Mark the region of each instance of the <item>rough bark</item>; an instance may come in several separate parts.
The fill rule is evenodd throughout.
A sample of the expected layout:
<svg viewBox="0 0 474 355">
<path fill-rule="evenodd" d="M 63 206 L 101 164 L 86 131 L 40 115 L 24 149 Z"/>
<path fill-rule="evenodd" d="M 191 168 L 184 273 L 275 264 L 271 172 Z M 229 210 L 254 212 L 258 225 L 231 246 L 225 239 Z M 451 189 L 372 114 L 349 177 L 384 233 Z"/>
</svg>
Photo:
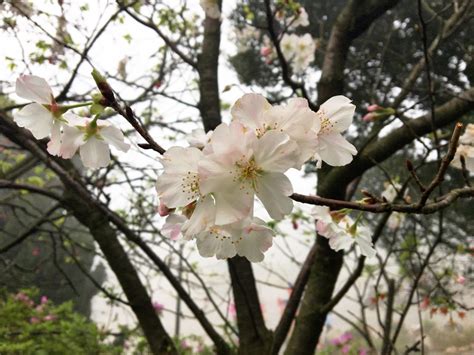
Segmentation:
<svg viewBox="0 0 474 355">
<path fill-rule="evenodd" d="M 266 328 L 261 310 L 258 294 L 251 264 L 243 257 L 237 256 L 228 261 L 229 271 L 231 278 L 233 292 L 237 315 L 237 323 L 239 331 L 239 354 L 266 354 L 270 351 L 272 336 L 271 332 Z"/>
<path fill-rule="evenodd" d="M 318 104 L 322 103 L 332 96 L 344 93 L 344 71 L 349 47 L 354 39 L 363 33 L 374 21 L 388 10 L 396 5 L 401 0 L 350 0 L 338 16 L 333 26 L 326 50 L 322 68 L 322 73 L 321 78 L 318 84 Z"/>
</svg>

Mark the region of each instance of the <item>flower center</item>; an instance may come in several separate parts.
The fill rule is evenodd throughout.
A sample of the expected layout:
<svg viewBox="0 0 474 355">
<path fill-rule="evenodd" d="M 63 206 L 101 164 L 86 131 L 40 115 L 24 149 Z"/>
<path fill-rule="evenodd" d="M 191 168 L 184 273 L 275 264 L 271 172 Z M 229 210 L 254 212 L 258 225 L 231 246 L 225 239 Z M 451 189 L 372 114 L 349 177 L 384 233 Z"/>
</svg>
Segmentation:
<svg viewBox="0 0 474 355">
<path fill-rule="evenodd" d="M 278 129 L 278 123 L 274 122 L 273 125 L 270 125 L 266 123 L 263 123 L 261 128 L 257 128 L 255 131 L 258 138 L 261 138 L 267 131 L 274 130 Z"/>
<path fill-rule="evenodd" d="M 199 179 L 198 174 L 194 173 L 195 172 L 188 171 L 186 175 L 182 178 L 181 186 L 182 188 L 182 192 L 187 195 L 190 199 L 196 199 L 201 196 L 200 195 L 199 184 Z"/>
<path fill-rule="evenodd" d="M 231 239 L 231 236 L 227 235 L 222 229 L 216 226 L 211 226 L 208 230 L 208 232 L 212 238 L 213 237 L 221 241 Z M 235 244 L 233 243 L 235 242 L 231 241 L 232 244 Z"/>
<path fill-rule="evenodd" d="M 324 133 L 330 131 L 331 131 L 334 126 L 332 122 L 330 120 L 326 115 L 326 114 L 323 109 L 322 111 L 321 108 L 317 113 L 321 121 L 321 124 L 320 133 Z"/>
<path fill-rule="evenodd" d="M 243 181 L 255 181 L 257 177 L 261 176 L 262 171 L 257 165 L 253 157 L 249 160 L 244 160 L 244 157 L 235 164 L 238 168 L 238 180 Z"/>
</svg>

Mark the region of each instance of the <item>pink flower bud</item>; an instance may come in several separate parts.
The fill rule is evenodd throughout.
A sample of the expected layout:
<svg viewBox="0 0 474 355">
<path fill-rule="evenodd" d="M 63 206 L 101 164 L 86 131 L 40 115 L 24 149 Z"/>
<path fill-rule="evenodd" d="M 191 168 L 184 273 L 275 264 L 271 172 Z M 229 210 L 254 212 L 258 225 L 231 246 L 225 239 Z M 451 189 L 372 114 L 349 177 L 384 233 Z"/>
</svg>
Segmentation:
<svg viewBox="0 0 474 355">
<path fill-rule="evenodd" d="M 153 307 L 158 314 L 161 314 L 162 313 L 164 309 L 164 305 L 158 302 L 153 302 Z"/>
<path fill-rule="evenodd" d="M 231 316 L 235 318 L 237 314 L 236 309 L 236 307 L 234 303 L 230 303 L 228 307 L 228 312 Z"/>
<path fill-rule="evenodd" d="M 48 301 L 48 297 L 46 296 L 42 296 L 40 300 L 40 302 L 42 305 L 47 303 Z"/>
<path fill-rule="evenodd" d="M 375 120 L 376 116 L 377 115 L 371 112 L 367 113 L 367 114 L 363 116 L 362 120 L 365 122 L 370 122 Z"/>
<path fill-rule="evenodd" d="M 376 111 L 382 109 L 382 107 L 376 104 L 371 104 L 373 105 L 369 105 L 367 109 L 368 112 L 371 112 Z"/>
<path fill-rule="evenodd" d="M 272 48 L 270 47 L 265 46 L 260 49 L 260 54 L 265 57 L 266 57 L 272 53 Z"/>
<path fill-rule="evenodd" d="M 464 285 L 466 280 L 464 276 L 460 275 L 456 278 L 456 282 L 461 285 Z"/>
<path fill-rule="evenodd" d="M 160 203 L 158 208 L 158 212 L 161 217 L 165 217 L 165 216 L 169 215 L 170 211 L 170 210 L 160 199 Z"/>
</svg>

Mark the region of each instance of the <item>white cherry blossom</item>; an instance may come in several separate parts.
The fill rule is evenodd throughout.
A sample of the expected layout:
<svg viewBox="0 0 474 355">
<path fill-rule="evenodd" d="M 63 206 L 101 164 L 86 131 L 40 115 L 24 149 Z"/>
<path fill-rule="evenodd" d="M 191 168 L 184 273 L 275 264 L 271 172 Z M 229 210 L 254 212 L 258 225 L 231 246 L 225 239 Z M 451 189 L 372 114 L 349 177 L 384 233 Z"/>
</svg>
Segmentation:
<svg viewBox="0 0 474 355">
<path fill-rule="evenodd" d="M 316 227 L 318 234 L 328 238 L 330 248 L 336 251 L 343 250 L 347 250 L 352 246 L 354 242 L 358 244 L 361 254 L 370 258 L 376 255 L 376 251 L 373 247 L 371 236 L 372 234 L 369 228 L 360 222 L 354 222 L 349 216 L 345 215 L 344 216 L 340 213 L 335 219 L 330 212 L 329 207 L 323 206 L 316 206 L 312 212 L 313 217 L 317 220 Z M 338 210 L 334 212 L 338 215 Z"/>
<path fill-rule="evenodd" d="M 294 34 L 284 34 L 281 40 L 280 45 L 283 53 L 285 57 L 290 63 L 295 74 L 302 74 L 314 60 L 314 54 L 316 50 L 316 44 L 314 40 L 309 33 L 301 36 Z"/>
<path fill-rule="evenodd" d="M 272 241 L 274 233 L 271 228 L 267 227 L 261 219 L 256 218 L 250 219 L 250 218 L 239 222 L 222 226 L 211 226 L 196 236 L 196 242 L 200 255 L 206 257 L 211 257 L 215 255 L 218 259 L 222 259 L 232 257 L 237 254 L 246 258 L 252 262 L 261 262 L 264 258 L 264 252 L 268 250 L 272 245 Z"/>
<path fill-rule="evenodd" d="M 321 167 L 321 160 L 332 166 L 341 166 L 349 164 L 353 160 L 353 155 L 357 154 L 357 149 L 340 134 L 344 131 L 351 125 L 355 109 L 355 105 L 351 104 L 351 100 L 344 96 L 340 95 L 329 99 L 321 105 L 317 113 L 320 122 L 319 125 L 318 142 L 315 156 L 318 160 L 318 167 Z"/>
<path fill-rule="evenodd" d="M 308 15 L 305 9 L 301 6 L 297 11 L 298 13 L 290 18 L 289 21 L 291 23 L 290 28 L 305 27 L 309 26 L 309 22 Z"/>
<path fill-rule="evenodd" d="M 452 162 L 452 166 L 459 169 L 462 169 L 462 166 L 460 157 L 463 156 L 465 161 L 466 170 L 474 174 L 474 124 L 467 124 L 465 131 L 459 140 L 460 143 L 456 151 L 455 156 Z"/>
<path fill-rule="evenodd" d="M 388 182 L 384 183 L 385 188 L 381 195 L 384 198 L 390 203 L 394 201 L 402 187 L 399 183 L 393 183 Z"/>
<path fill-rule="evenodd" d="M 51 141 L 48 145 L 48 151 L 55 156 L 59 153 L 60 135 L 61 126 L 63 121 L 61 108 L 56 104 L 51 88 L 44 79 L 37 76 L 29 75 L 22 75 L 16 81 L 16 94 L 23 98 L 34 102 L 27 105 L 13 115 L 14 120 L 18 126 L 28 129 L 36 139 L 42 139 L 51 135 Z"/>
<path fill-rule="evenodd" d="M 69 112 L 64 115 L 68 123 L 63 128 L 63 133 L 61 137 L 61 142 L 59 154 L 62 158 L 68 159 L 73 157 L 78 149 L 82 161 L 85 166 L 91 168 L 99 168 L 107 166 L 110 162 L 110 154 L 109 145 L 113 146 L 119 150 L 125 152 L 131 147 L 124 141 L 123 133 L 109 122 L 105 120 L 97 120 L 81 117 Z"/>
<path fill-rule="evenodd" d="M 293 98 L 289 100 L 287 105 L 272 106 L 268 102 L 262 95 L 256 94 L 246 94 L 236 102 L 231 111 L 234 120 L 255 131 L 256 137 L 261 137 L 267 131 L 273 130 L 285 133 L 298 145 L 299 151 L 298 157 L 293 166 L 295 168 L 299 169 L 301 165 L 312 157 L 316 148 L 317 141 L 318 125 L 319 121 L 317 115 L 309 108 L 307 100 L 303 98 Z"/>
<path fill-rule="evenodd" d="M 268 131 L 259 139 L 238 122 L 234 122 L 229 125 L 223 124 L 217 127 L 211 139 L 213 153 L 205 156 L 199 167 L 199 171 L 202 179 L 201 186 L 203 194 L 212 193 L 216 200 L 217 210 L 215 223 L 219 225 L 232 223 L 247 217 L 253 209 L 253 202 L 255 193 L 262 202 L 270 216 L 275 219 L 281 219 L 292 210 L 293 202 L 289 197 L 293 191 L 291 183 L 283 173 L 294 165 L 298 152 L 297 144 L 291 140 L 288 135 L 274 130 Z M 232 141 L 238 141 L 239 145 L 233 145 Z"/>
<path fill-rule="evenodd" d="M 369 258 L 376 256 L 376 251 L 373 246 L 372 239 L 372 232 L 368 227 L 360 223 L 355 223 L 350 217 L 346 216 L 337 224 L 341 227 L 341 230 L 329 236 L 329 244 L 332 249 L 336 251 L 343 250 L 349 250 L 351 246 L 355 243 L 357 244 L 360 250 L 361 254 Z"/>
<path fill-rule="evenodd" d="M 203 153 L 199 149 L 192 147 L 182 148 L 184 147 L 172 147 L 163 154 L 161 161 L 164 168 L 164 173 L 157 178 L 156 189 L 161 200 L 170 208 L 183 207 L 198 199 L 201 195 L 200 190 L 200 181 L 198 173 L 198 162 L 202 159 Z"/>
</svg>

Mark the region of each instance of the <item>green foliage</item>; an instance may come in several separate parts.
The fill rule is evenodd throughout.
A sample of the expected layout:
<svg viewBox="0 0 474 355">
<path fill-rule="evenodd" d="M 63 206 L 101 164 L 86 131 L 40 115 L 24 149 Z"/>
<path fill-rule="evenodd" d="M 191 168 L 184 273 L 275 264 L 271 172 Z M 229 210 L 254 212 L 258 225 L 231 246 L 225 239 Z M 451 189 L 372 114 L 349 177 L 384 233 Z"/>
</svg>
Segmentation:
<svg viewBox="0 0 474 355">
<path fill-rule="evenodd" d="M 119 354 L 120 350 L 104 343 L 104 335 L 100 333 L 95 324 L 73 311 L 71 302 L 67 302 L 60 305 L 54 305 L 44 297 L 38 300 L 38 292 L 30 289 L 21 291 L 16 294 L 8 294 L 3 290 L 0 299 L 0 353 L 7 354 Z"/>
</svg>

